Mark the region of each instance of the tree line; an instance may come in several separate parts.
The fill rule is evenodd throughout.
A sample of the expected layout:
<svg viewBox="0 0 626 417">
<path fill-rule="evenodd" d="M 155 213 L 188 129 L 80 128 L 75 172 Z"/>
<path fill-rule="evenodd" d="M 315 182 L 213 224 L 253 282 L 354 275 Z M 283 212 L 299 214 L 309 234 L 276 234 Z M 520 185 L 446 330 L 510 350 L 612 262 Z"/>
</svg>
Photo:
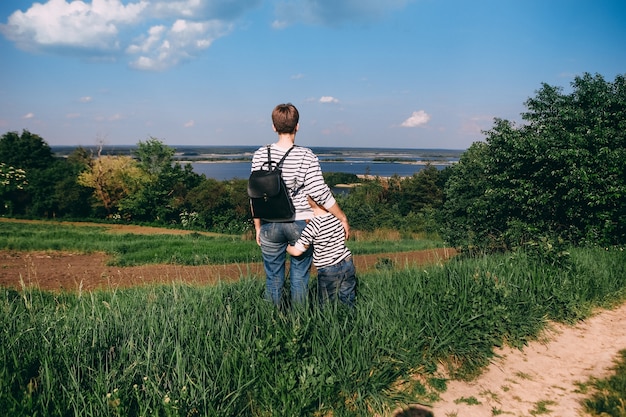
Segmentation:
<svg viewBox="0 0 626 417">
<path fill-rule="evenodd" d="M 441 170 L 429 166 L 410 177 L 360 179 L 351 174 L 324 173 L 328 184 L 353 183 L 358 185 L 337 197 L 355 230 L 395 229 L 405 233 L 438 233 L 448 244 L 464 249 L 503 250 L 543 240 L 610 245 L 624 244 L 626 240 L 626 83 L 623 75 L 618 75 L 612 83 L 600 76 L 586 73 L 571 82 L 571 92 L 565 93 L 562 88 L 545 84 L 526 102 L 521 125 L 496 117 L 492 128 L 484 132 L 485 140 L 474 143 L 462 154 L 459 163 Z M 166 225 L 231 233 L 244 233 L 252 229 L 245 180 L 220 181 L 195 173 L 189 164 L 182 165 L 174 160 L 174 150 L 155 137 L 138 142 L 131 155 L 95 155 L 80 146 L 65 158 L 57 157 L 42 137 L 26 131 L 5 133 L 0 139 L 0 215 L 37 218 L 98 219 L 145 224 Z"/>
</svg>

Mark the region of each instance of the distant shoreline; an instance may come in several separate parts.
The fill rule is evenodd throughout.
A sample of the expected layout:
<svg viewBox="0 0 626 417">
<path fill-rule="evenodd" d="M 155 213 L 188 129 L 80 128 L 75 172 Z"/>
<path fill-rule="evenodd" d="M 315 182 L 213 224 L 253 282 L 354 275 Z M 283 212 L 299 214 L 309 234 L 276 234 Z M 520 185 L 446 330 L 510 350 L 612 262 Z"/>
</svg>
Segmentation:
<svg viewBox="0 0 626 417">
<path fill-rule="evenodd" d="M 418 165 L 435 165 L 442 166 L 453 165 L 457 161 L 429 160 L 419 160 L 415 161 L 397 160 L 390 160 L 388 161 L 366 161 L 370 164 L 395 164 Z M 226 163 L 250 163 L 252 160 L 223 159 L 199 160 L 182 160 L 175 160 L 180 163 L 203 164 Z M 327 164 L 340 163 L 346 163 L 350 161 L 323 160 L 319 161 Z"/>
</svg>

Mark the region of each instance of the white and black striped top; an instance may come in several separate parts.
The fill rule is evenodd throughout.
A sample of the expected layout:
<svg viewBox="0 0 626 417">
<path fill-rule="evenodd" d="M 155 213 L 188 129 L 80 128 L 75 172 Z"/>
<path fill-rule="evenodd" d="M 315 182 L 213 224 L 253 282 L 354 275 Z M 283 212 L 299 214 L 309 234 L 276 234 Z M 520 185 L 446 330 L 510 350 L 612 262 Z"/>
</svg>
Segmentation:
<svg viewBox="0 0 626 417">
<path fill-rule="evenodd" d="M 311 219 L 301 234 L 294 246 L 299 250 L 304 251 L 308 246 L 313 245 L 313 262 L 317 269 L 329 266 L 334 265 L 351 256 L 351 251 L 345 246 L 345 231 L 341 223 L 336 217 L 329 213 L 326 213 L 320 216 L 316 216 Z"/>
<path fill-rule="evenodd" d="M 290 193 L 296 211 L 295 220 L 305 220 L 313 217 L 313 212 L 307 200 L 307 195 L 311 196 L 314 201 L 326 208 L 330 208 L 335 204 L 335 200 L 330 189 L 324 181 L 318 158 L 310 148 L 295 146 L 282 164 L 282 176 Z M 269 169 L 262 164 L 267 162 L 267 146 L 263 146 L 254 153 L 251 166 L 251 172 L 262 169 Z M 279 148 L 275 143 L 271 145 L 271 158 L 274 163 L 278 163 L 288 149 Z"/>
</svg>

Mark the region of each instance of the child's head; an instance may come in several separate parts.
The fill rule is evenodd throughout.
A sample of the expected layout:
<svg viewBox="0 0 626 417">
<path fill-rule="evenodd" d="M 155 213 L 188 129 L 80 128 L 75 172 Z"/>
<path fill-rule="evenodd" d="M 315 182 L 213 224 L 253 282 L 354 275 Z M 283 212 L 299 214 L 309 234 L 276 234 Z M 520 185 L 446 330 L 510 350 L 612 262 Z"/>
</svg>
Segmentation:
<svg viewBox="0 0 626 417">
<path fill-rule="evenodd" d="M 280 104 L 275 107 L 272 113 L 272 121 L 276 132 L 280 134 L 287 133 L 287 134 L 294 133 L 297 129 L 299 118 L 299 113 L 296 107 L 290 103 Z"/>
</svg>

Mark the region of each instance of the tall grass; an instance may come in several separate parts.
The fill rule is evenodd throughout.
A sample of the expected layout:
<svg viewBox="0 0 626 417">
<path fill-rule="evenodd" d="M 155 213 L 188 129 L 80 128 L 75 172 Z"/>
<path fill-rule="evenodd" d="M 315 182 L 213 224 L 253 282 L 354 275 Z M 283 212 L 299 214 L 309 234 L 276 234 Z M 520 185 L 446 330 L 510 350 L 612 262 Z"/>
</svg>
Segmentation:
<svg viewBox="0 0 626 417">
<path fill-rule="evenodd" d="M 335 304 L 321 309 L 312 302 L 305 308 L 281 312 L 262 299 L 263 283 L 252 279 L 203 287 L 180 284 L 78 293 L 48 293 L 26 288 L 21 291 L 3 289 L 0 305 L 0 409 L 13 416 L 224 416 L 241 415 L 262 416 L 307 415 L 360 416 L 385 412 L 406 401 L 432 403 L 446 384 L 439 372 L 443 363 L 455 377 L 468 377 L 479 371 L 493 354 L 493 347 L 506 343 L 519 347 L 537 336 L 548 320 L 571 322 L 585 316 L 593 306 L 609 306 L 624 298 L 626 285 L 626 255 L 622 250 L 572 249 L 567 261 L 560 264 L 542 263 L 523 253 L 457 260 L 427 268 L 386 269 L 360 276 L 357 306 L 351 310 Z"/>
</svg>

